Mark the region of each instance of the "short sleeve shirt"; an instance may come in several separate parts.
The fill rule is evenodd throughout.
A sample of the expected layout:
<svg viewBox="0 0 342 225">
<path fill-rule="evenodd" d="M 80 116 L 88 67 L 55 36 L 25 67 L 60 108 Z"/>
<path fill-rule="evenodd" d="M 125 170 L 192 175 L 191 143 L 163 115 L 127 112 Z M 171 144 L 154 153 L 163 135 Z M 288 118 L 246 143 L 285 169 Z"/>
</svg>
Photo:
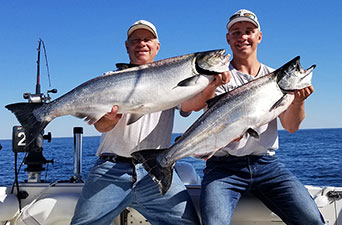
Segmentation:
<svg viewBox="0 0 342 225">
<path fill-rule="evenodd" d="M 217 152 L 215 156 L 233 155 L 235 156 L 256 155 L 260 155 L 269 154 L 273 155 L 275 150 L 278 148 L 278 139 L 277 122 L 277 118 L 268 123 L 255 129 L 259 135 L 259 139 L 252 137 L 247 133 L 243 136 L 241 140 L 237 142 L 233 142 L 229 144 Z M 230 64 L 229 70 L 231 75 L 231 80 L 226 84 L 221 86 L 216 89 L 216 95 L 222 94 L 230 91 L 248 82 L 265 75 L 274 71 L 275 70 L 262 64 L 258 74 L 255 77 L 247 74 L 242 73 L 237 70 Z"/>
</svg>

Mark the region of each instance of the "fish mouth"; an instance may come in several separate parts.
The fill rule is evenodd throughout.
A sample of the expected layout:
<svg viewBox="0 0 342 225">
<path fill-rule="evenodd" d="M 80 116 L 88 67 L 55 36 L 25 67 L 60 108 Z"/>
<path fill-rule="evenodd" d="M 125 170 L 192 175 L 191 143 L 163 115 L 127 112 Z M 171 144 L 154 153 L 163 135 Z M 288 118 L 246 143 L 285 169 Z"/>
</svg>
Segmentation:
<svg viewBox="0 0 342 225">
<path fill-rule="evenodd" d="M 315 64 L 310 67 L 304 70 L 302 67 L 300 67 L 301 71 L 300 73 L 304 75 L 298 79 L 300 80 L 297 82 L 302 85 L 299 85 L 291 91 L 299 90 L 302 89 L 311 85 L 312 76 L 312 72 L 315 68 L 316 66 Z"/>
<path fill-rule="evenodd" d="M 215 75 L 229 70 L 230 53 L 225 55 L 226 51 L 225 49 L 218 49 L 220 50 L 215 50 L 204 52 L 198 53 L 195 57 L 194 62 L 195 66 L 195 70 L 200 74 L 211 75 Z"/>
<path fill-rule="evenodd" d="M 298 56 L 293 59 L 281 67 L 277 70 L 275 72 L 277 78 L 277 82 L 280 88 L 283 92 L 294 92 L 295 90 L 299 90 L 309 86 L 311 85 L 312 73 L 313 69 L 317 66 L 316 65 L 312 65 L 312 66 L 304 70 L 300 63 L 300 56 Z"/>
</svg>

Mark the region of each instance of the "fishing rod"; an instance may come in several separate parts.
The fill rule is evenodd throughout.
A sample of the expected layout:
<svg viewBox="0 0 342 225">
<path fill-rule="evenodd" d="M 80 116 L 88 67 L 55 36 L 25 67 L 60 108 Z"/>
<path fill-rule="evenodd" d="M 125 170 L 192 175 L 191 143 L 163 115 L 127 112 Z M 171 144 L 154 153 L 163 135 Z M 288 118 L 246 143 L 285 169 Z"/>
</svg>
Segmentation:
<svg viewBox="0 0 342 225">
<path fill-rule="evenodd" d="M 23 99 L 28 99 L 29 103 L 43 103 L 47 102 L 51 100 L 49 93 L 57 93 L 57 89 L 52 89 L 47 91 L 47 95 L 46 96 L 41 92 L 40 77 L 40 58 L 41 46 L 43 47 L 44 51 L 45 60 L 46 64 L 47 72 L 49 83 L 49 87 L 51 87 L 51 82 L 49 69 L 48 64 L 47 55 L 44 41 L 41 39 L 40 38 L 38 42 L 37 55 L 37 62 L 36 60 L 37 66 L 37 70 L 36 83 L 35 94 L 28 93 L 24 93 L 23 97 L 25 98 Z"/>
<path fill-rule="evenodd" d="M 43 140 L 51 141 L 51 134 L 50 132 L 46 135 L 42 132 L 37 139 L 37 140 L 28 146 L 27 147 L 25 141 L 26 139 L 25 132 L 22 126 L 13 126 L 12 149 L 15 154 L 15 161 L 17 158 L 16 156 L 18 152 L 26 152 L 23 162 L 27 165 L 26 171 L 28 172 L 28 182 L 41 182 L 40 176 L 42 171 L 44 171 L 43 165 L 49 163 L 53 163 L 53 160 L 46 160 L 42 153 L 43 153 Z M 47 91 L 47 95 L 41 92 L 40 77 L 40 57 L 41 47 L 43 47 L 44 51 L 45 58 L 47 71 L 49 80 L 49 86 L 51 86 L 50 76 L 49 71 L 46 50 L 44 42 L 41 38 L 40 40 L 39 38 L 37 52 L 38 50 L 37 59 L 37 74 L 36 79 L 35 94 L 28 93 L 24 93 L 23 97 L 28 100 L 28 104 L 44 104 L 51 100 L 49 93 L 57 93 L 57 89 L 52 89 Z M 18 189 L 18 177 L 21 165 L 18 170 L 16 165 L 15 168 L 15 183 Z M 12 189 L 13 192 L 13 186 Z"/>
<path fill-rule="evenodd" d="M 39 42 L 38 47 L 37 52 L 38 50 L 37 63 L 36 61 L 37 65 L 37 75 L 36 90 L 36 95 L 41 94 L 40 81 L 40 53 L 41 43 L 43 42 L 42 39 L 39 39 L 38 44 Z"/>
<path fill-rule="evenodd" d="M 49 143 L 51 140 L 51 134 L 49 131 L 48 135 L 43 135 L 43 131 L 39 136 L 36 141 L 26 147 L 25 139 L 26 140 L 25 132 L 22 126 L 14 126 L 12 136 L 12 151 L 14 152 L 15 162 L 15 178 L 11 189 L 11 193 L 13 193 L 15 186 L 17 191 L 17 197 L 19 201 L 19 207 L 21 210 L 21 199 L 27 198 L 28 194 L 26 191 L 20 191 L 19 188 L 18 176 L 21 168 L 23 164 L 27 165 L 26 171 L 28 172 L 28 178 L 27 182 L 41 182 L 41 172 L 44 171 L 43 165 L 49 163 L 53 163 L 53 160 L 46 160 L 42 153 L 43 153 L 43 139 L 47 139 Z M 37 77 L 36 83 L 35 94 L 27 93 L 23 94 L 24 99 L 28 99 L 28 104 L 45 103 L 51 99 L 48 93 L 57 93 L 57 89 L 48 90 L 46 96 L 41 92 L 40 79 L 40 58 L 41 46 L 43 46 L 47 70 L 49 81 L 49 86 L 51 86 L 50 76 L 49 71 L 46 50 L 45 45 L 42 39 L 39 38 L 37 52 L 38 50 L 37 61 Z M 17 161 L 19 152 L 25 152 L 25 155 L 18 169 Z"/>
</svg>

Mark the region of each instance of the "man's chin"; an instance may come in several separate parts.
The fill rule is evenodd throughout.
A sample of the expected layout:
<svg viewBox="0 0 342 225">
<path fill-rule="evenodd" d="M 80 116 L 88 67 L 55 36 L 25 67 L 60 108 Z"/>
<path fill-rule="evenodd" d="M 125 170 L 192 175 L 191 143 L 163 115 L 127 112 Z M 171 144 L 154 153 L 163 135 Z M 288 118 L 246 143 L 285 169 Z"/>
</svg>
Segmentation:
<svg viewBox="0 0 342 225">
<path fill-rule="evenodd" d="M 141 56 L 140 57 L 136 57 L 134 65 L 135 64 L 136 64 L 140 65 L 148 63 L 154 61 L 149 58 L 151 57 Z"/>
</svg>

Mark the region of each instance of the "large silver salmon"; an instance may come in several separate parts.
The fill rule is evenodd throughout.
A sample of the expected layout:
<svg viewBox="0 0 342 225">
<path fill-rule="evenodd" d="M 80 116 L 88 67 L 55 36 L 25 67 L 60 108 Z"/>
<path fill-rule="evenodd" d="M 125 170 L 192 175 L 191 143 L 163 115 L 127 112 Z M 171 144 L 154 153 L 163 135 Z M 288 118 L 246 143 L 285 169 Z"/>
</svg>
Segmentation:
<svg viewBox="0 0 342 225">
<path fill-rule="evenodd" d="M 133 158 L 138 162 L 143 163 L 144 168 L 149 172 L 153 179 L 158 184 L 162 194 L 166 193 L 171 183 L 172 177 L 172 169 L 176 161 L 189 156 L 202 159 L 208 159 L 216 152 L 237 138 L 247 133 L 258 139 L 258 134 L 255 129 L 269 122 L 278 116 L 281 112 L 285 111 L 294 99 L 294 91 L 311 85 L 312 71 L 315 67 L 315 64 L 305 71 L 301 68 L 298 56 L 285 65 L 271 73 L 247 83 L 227 93 L 218 96 L 208 103 L 209 109 L 196 120 L 174 144 L 169 149 L 153 150 L 144 150 L 136 152 L 132 154 Z"/>
<path fill-rule="evenodd" d="M 7 105 L 6 108 L 12 111 L 16 116 L 18 120 L 24 128 L 26 135 L 26 142 L 28 146 L 47 125 L 51 121 L 57 117 L 65 115 L 72 115 L 92 122 L 96 122 L 104 115 L 111 110 L 112 106 L 119 105 L 119 113 L 132 113 L 130 124 L 139 119 L 142 115 L 167 109 L 172 108 L 202 91 L 213 79 L 213 75 L 229 70 L 229 54 L 225 56 L 225 49 L 194 53 L 162 60 L 136 67 L 108 73 L 88 81 L 75 88 L 69 92 L 49 103 L 19 103 Z"/>
</svg>

